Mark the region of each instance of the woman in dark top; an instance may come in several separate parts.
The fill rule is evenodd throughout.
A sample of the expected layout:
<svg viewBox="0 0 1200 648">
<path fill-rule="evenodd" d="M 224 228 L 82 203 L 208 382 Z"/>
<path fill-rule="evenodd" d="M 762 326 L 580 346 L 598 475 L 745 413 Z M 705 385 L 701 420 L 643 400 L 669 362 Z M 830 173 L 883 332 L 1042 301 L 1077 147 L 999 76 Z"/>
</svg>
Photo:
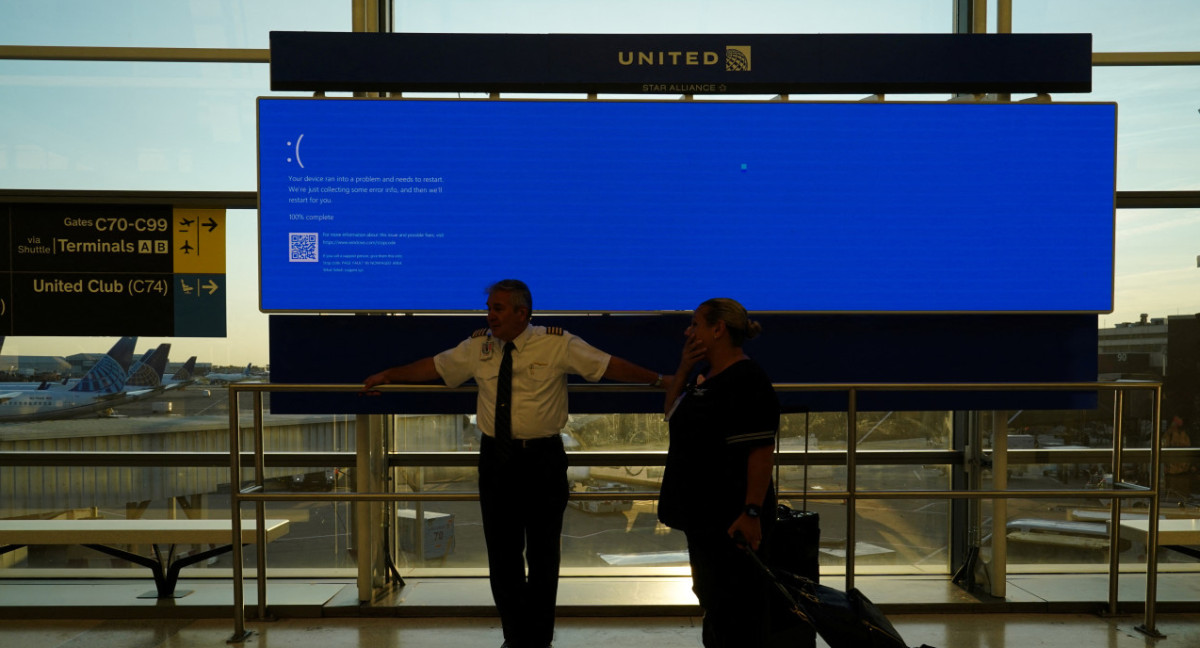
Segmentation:
<svg viewBox="0 0 1200 648">
<path fill-rule="evenodd" d="M 708 648 L 765 646 L 768 631 L 769 585 L 744 551 L 746 546 L 762 555 L 760 547 L 774 524 L 775 496 L 771 481 L 774 443 L 779 424 L 779 404 L 770 379 L 742 350 L 743 343 L 761 332 L 760 324 L 749 319 L 746 310 L 733 299 L 716 298 L 705 301 L 697 308 L 688 327 L 681 362 L 667 394 L 665 407 L 670 431 L 670 447 L 660 496 L 659 517 L 665 525 L 684 531 L 687 540 L 695 592 L 704 611 L 703 643 Z M 703 359 L 708 366 L 691 381 L 692 369 Z"/>
</svg>

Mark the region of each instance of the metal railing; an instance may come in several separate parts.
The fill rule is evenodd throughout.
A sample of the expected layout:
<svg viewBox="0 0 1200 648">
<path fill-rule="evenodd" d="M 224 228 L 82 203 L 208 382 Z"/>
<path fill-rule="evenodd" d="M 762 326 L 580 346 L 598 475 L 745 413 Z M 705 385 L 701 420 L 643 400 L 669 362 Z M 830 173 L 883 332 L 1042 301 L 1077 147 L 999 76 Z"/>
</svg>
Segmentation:
<svg viewBox="0 0 1200 648">
<path fill-rule="evenodd" d="M 1156 382 L 1117 382 L 1037 383 L 966 383 L 812 384 L 784 383 L 774 385 L 779 392 L 843 392 L 847 395 L 846 480 L 846 490 L 808 493 L 808 498 L 845 500 L 847 508 L 845 585 L 848 590 L 855 582 L 856 503 L 860 499 L 948 499 L 987 500 L 1069 498 L 1094 498 L 1097 490 L 1002 490 L 858 491 L 856 482 L 858 397 L 862 392 L 999 392 L 1010 391 L 1033 392 L 1111 392 L 1115 393 L 1112 459 L 1114 489 L 1103 491 L 1110 500 L 1108 613 L 1117 614 L 1118 556 L 1121 498 L 1150 499 L 1147 547 L 1147 588 L 1143 631 L 1155 635 L 1155 601 L 1157 588 L 1159 431 L 1155 424 L 1150 445 L 1150 487 L 1122 484 L 1120 471 L 1124 456 L 1122 423 L 1125 391 L 1151 391 L 1152 399 L 1151 421 L 1159 421 L 1161 406 L 1161 384 Z M 319 494 L 262 492 L 265 463 L 262 438 L 264 392 L 359 392 L 361 385 L 329 384 L 234 384 L 229 386 L 231 515 L 233 538 L 241 537 L 241 506 L 248 501 L 255 503 L 258 619 L 267 617 L 266 580 L 265 506 L 266 502 L 328 500 L 358 502 L 478 500 L 477 493 L 421 493 L 365 492 Z M 247 637 L 245 626 L 243 547 L 233 543 L 234 643 Z M 253 395 L 253 452 L 242 451 L 240 404 L 241 393 Z M 388 385 L 377 388 L 382 392 L 471 392 L 474 387 L 449 387 L 429 385 Z M 575 493 L 570 496 L 577 499 L 641 499 L 657 497 L 651 492 Z M 422 453 L 405 461 L 388 461 L 388 465 L 443 465 L 450 453 Z M 621 465 L 629 460 L 629 453 L 586 453 L 589 465 Z M 572 385 L 568 388 L 574 392 L 643 391 L 647 387 L 624 385 Z M 246 455 L 253 459 L 254 481 L 249 487 L 240 488 Z M 367 451 L 361 444 L 356 451 L 360 457 Z"/>
</svg>

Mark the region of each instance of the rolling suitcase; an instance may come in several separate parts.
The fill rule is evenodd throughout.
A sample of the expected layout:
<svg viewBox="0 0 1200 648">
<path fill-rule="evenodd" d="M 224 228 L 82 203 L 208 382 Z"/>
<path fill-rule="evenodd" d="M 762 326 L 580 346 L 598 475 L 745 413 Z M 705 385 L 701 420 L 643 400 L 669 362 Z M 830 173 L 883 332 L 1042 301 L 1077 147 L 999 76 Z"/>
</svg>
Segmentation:
<svg viewBox="0 0 1200 648">
<path fill-rule="evenodd" d="M 802 576 L 814 582 L 819 582 L 819 549 L 820 535 L 819 516 L 816 512 L 804 510 L 795 510 L 784 504 L 779 504 L 777 508 L 775 526 L 766 548 L 767 562 L 774 570 L 786 572 Z"/>
<path fill-rule="evenodd" d="M 758 565 L 780 594 L 779 600 L 785 602 L 795 625 L 812 629 L 832 648 L 909 648 L 903 639 L 883 613 L 863 594 L 855 588 L 843 592 L 819 584 L 801 576 L 771 569 L 754 554 L 748 551 L 754 563 Z M 799 645 L 781 643 L 779 633 L 772 640 L 772 646 Z M 923 644 L 920 648 L 931 648 Z"/>
</svg>

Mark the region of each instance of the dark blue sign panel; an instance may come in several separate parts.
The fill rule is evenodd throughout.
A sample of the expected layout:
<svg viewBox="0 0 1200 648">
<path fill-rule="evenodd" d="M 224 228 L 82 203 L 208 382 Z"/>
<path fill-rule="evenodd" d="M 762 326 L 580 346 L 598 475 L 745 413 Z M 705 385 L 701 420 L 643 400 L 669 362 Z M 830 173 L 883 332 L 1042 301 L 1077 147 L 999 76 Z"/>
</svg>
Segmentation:
<svg viewBox="0 0 1200 648">
<path fill-rule="evenodd" d="M 764 334 L 747 343 L 746 350 L 776 383 L 1088 382 L 1097 379 L 1097 316 L 1074 314 L 1038 315 L 904 315 L 900 314 L 828 315 L 769 314 L 758 316 Z M 356 383 L 381 370 L 425 357 L 453 346 L 487 323 L 483 317 L 445 316 L 370 317 L 282 315 L 270 317 L 270 352 L 273 383 Z M 657 371 L 670 372 L 676 368 L 690 314 L 535 317 L 535 324 L 561 326 L 599 348 Z M 1094 409 L 1095 391 L 914 392 L 869 391 L 859 393 L 860 411 L 960 409 Z M 274 393 L 271 399 L 272 413 L 474 413 L 476 393 L 392 393 L 366 398 L 353 394 Z M 570 398 L 571 413 L 662 412 L 662 391 L 573 394 Z M 787 391 L 779 394 L 783 411 L 838 411 L 847 408 L 846 391 L 806 392 Z"/>
<path fill-rule="evenodd" d="M 337 91 L 584 92 L 679 94 L 838 93 L 1040 93 L 1091 92 L 1092 83 L 1092 34 L 453 34 L 431 33 L 270 32 L 271 90 Z"/>
<path fill-rule="evenodd" d="M 466 311 L 482 309 L 486 285 L 511 276 L 531 284 L 537 312 L 650 312 L 688 310 L 712 295 L 734 296 L 753 311 L 856 312 L 1108 312 L 1112 310 L 1116 105 L 1098 104 L 500 101 L 260 98 L 259 102 L 261 308 L 267 312 Z"/>
</svg>

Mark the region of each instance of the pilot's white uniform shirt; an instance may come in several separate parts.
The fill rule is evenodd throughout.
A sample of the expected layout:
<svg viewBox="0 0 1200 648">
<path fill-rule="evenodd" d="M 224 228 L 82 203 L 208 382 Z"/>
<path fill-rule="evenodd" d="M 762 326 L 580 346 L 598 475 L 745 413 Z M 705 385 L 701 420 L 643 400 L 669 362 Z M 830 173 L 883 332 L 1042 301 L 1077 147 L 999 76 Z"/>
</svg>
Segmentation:
<svg viewBox="0 0 1200 648">
<path fill-rule="evenodd" d="M 512 394 L 512 434 L 514 439 L 528 439 L 558 435 L 567 422 L 567 374 L 579 375 L 591 382 L 597 382 L 606 372 L 611 355 L 593 347 L 580 338 L 557 328 L 550 332 L 543 326 L 529 326 L 514 340 Z M 483 433 L 494 437 L 495 404 L 497 392 L 497 380 L 505 343 L 484 328 L 455 347 L 433 356 L 436 370 L 448 386 L 455 387 L 473 377 L 478 385 L 477 410 L 477 425 Z"/>
</svg>

